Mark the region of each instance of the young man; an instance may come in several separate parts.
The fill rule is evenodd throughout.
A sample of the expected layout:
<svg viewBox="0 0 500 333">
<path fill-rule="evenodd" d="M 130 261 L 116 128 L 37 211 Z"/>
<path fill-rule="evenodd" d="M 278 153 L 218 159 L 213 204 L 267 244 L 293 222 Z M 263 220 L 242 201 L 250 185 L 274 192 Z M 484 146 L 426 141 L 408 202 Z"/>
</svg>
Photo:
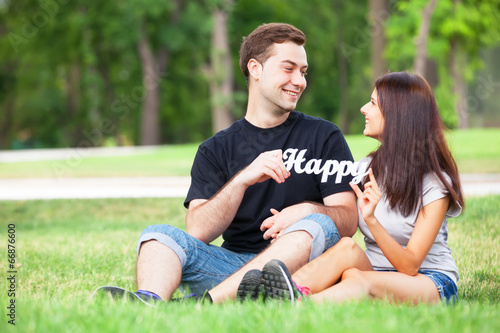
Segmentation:
<svg viewBox="0 0 500 333">
<path fill-rule="evenodd" d="M 188 210 L 186 217 L 187 233 L 168 225 L 157 225 L 146 228 L 140 238 L 138 248 L 137 275 L 138 290 L 135 294 L 116 287 L 100 287 L 101 291 L 136 298 L 146 302 L 156 299 L 168 300 L 180 285 L 215 302 L 236 298 L 239 283 L 246 272 L 253 269 L 260 269 L 271 259 L 281 259 L 293 272 L 332 246 L 343 236 L 353 236 L 357 227 L 357 213 L 354 193 L 349 186 L 352 157 L 341 131 L 332 123 L 294 111 L 297 103 L 306 86 L 305 74 L 308 66 L 303 32 L 290 25 L 273 23 L 261 25 L 244 39 L 240 51 L 240 67 L 247 80 L 249 92 L 246 115 L 227 129 L 218 133 L 200 145 L 191 171 L 192 181 L 185 203 Z M 221 235 L 225 238 L 222 247 L 207 245 Z"/>
</svg>

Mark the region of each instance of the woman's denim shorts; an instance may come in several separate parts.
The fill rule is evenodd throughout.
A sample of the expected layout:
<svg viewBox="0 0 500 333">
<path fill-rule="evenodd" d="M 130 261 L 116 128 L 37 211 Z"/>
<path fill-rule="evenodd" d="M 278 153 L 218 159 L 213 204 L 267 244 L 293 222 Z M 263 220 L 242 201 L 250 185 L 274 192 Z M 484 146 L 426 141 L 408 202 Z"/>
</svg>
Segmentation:
<svg viewBox="0 0 500 333">
<path fill-rule="evenodd" d="M 446 274 L 431 270 L 419 270 L 418 273 L 427 276 L 436 286 L 443 304 L 448 305 L 452 305 L 458 302 L 459 300 L 457 292 L 457 287 L 454 281 L 449 277 Z M 382 272 L 397 272 L 397 270 L 390 269 L 392 270 L 375 270 Z"/>
<path fill-rule="evenodd" d="M 441 298 L 444 304 L 453 304 L 457 303 L 459 299 L 457 292 L 457 287 L 454 281 L 449 277 L 443 273 L 431 270 L 419 270 L 419 273 L 425 275 L 433 281 L 437 288 Z"/>
</svg>

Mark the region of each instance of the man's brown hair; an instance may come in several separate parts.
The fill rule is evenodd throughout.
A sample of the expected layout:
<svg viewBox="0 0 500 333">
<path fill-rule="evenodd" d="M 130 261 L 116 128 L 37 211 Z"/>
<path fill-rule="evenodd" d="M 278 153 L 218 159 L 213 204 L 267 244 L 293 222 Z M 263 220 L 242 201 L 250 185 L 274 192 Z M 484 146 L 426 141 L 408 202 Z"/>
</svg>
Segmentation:
<svg viewBox="0 0 500 333">
<path fill-rule="evenodd" d="M 280 44 L 286 42 L 292 42 L 300 46 L 304 45 L 306 41 L 306 38 L 304 33 L 292 25 L 284 23 L 270 23 L 268 24 L 262 24 L 246 37 L 243 38 L 240 50 L 240 68 L 248 83 L 249 73 L 247 66 L 248 62 L 252 59 L 256 59 L 262 65 L 271 55 L 273 43 L 277 43 Z"/>
</svg>

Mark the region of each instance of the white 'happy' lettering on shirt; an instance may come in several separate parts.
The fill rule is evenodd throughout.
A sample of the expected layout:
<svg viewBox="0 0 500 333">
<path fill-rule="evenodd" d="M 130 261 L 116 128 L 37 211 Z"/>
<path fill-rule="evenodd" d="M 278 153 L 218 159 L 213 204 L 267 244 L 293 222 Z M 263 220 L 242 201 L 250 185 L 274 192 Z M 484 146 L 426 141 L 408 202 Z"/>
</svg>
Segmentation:
<svg viewBox="0 0 500 333">
<path fill-rule="evenodd" d="M 289 171 L 293 169 L 298 174 L 304 173 L 309 174 L 313 173 L 317 175 L 322 174 L 321 181 L 323 183 L 327 182 L 329 176 L 336 174 L 335 181 L 336 184 L 340 183 L 343 177 L 350 174 L 354 177 L 351 181 L 355 184 L 359 183 L 368 173 L 367 170 L 368 162 L 356 162 L 348 161 L 327 160 L 326 159 L 322 166 L 323 159 L 314 159 L 306 160 L 305 156 L 307 149 L 299 150 L 295 148 L 288 148 L 283 154 L 283 158 L 286 169 Z"/>
</svg>

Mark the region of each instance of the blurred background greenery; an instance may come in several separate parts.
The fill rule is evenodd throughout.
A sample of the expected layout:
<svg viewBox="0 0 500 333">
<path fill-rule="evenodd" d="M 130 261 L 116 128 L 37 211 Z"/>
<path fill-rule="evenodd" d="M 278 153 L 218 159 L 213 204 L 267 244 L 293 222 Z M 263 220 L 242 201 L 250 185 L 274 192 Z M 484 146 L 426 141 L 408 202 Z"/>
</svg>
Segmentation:
<svg viewBox="0 0 500 333">
<path fill-rule="evenodd" d="M 299 104 L 298 110 L 336 122 L 346 134 L 361 132 L 364 122 L 359 109 L 369 98 L 374 80 L 384 72 L 406 70 L 422 74 L 432 85 L 445 123 L 450 128 L 463 128 L 500 126 L 498 107 L 500 101 L 500 0 L 356 0 L 352 1 L 332 0 L 163 0 L 84 1 L 77 0 L 0 0 L 0 149 L 145 145 L 199 142 L 245 114 L 247 86 L 238 66 L 238 52 L 241 40 L 260 24 L 268 22 L 288 22 L 306 32 L 309 65 L 307 90 Z"/>
</svg>

